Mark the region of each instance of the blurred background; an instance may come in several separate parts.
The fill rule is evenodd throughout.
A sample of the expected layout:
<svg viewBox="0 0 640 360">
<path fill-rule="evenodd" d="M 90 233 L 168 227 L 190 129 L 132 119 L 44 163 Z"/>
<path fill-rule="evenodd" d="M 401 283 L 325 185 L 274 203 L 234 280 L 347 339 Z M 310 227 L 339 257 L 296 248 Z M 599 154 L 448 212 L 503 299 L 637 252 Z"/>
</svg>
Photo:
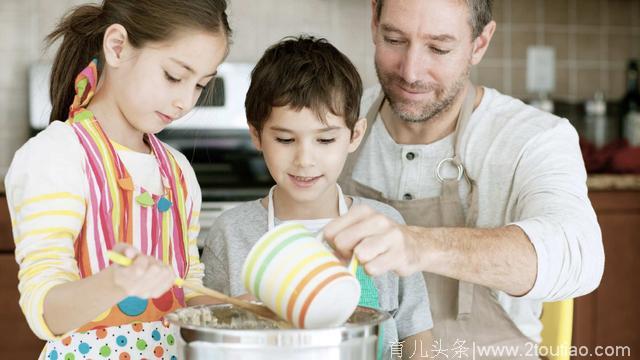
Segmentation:
<svg viewBox="0 0 640 360">
<path fill-rule="evenodd" d="M 638 93 L 638 59 L 640 55 L 640 0 L 494 0 L 493 12 L 497 30 L 485 58 L 472 72 L 472 80 L 477 84 L 488 86 L 569 119 L 581 135 L 581 144 L 589 175 L 590 195 L 602 226 L 608 263 L 602 285 L 594 294 L 575 300 L 574 343 L 586 345 L 633 345 L 631 358 L 640 348 L 640 308 L 636 305 L 638 296 L 637 282 L 632 279 L 640 270 L 633 260 L 640 250 L 640 177 L 634 174 L 640 173 L 640 97 Z M 242 103 L 251 67 L 267 47 L 285 36 L 306 33 L 327 38 L 357 65 L 366 87 L 376 84 L 370 28 L 370 1 L 364 0 L 229 0 L 230 23 L 234 32 L 231 50 L 217 85 L 217 97 L 211 103 L 201 103 L 194 113 L 161 134 L 164 140 L 183 151 L 193 162 L 204 195 L 203 230 L 223 210 L 242 201 L 263 195 L 272 182 L 260 157 L 250 145 L 244 122 Z M 48 118 L 47 71 L 57 46 L 44 53 L 43 40 L 63 14 L 84 0 L 0 0 L 0 179 L 3 179 L 14 153 L 27 139 L 45 126 Z M 2 185 L 0 186 L 0 270 L 4 275 L 0 281 L 0 304 L 5 310 L 0 315 L 0 326 L 14 334 L 15 341 L 0 343 L 0 352 L 20 359 L 35 358 L 41 344 L 31 335 L 17 306 L 16 271 L 10 227 Z"/>
</svg>

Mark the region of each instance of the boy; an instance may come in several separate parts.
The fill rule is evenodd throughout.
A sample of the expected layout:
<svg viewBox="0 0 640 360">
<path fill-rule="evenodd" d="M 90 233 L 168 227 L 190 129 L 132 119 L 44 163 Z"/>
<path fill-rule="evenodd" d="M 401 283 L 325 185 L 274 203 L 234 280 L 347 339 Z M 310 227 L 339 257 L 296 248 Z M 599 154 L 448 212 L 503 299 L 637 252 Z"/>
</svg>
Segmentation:
<svg viewBox="0 0 640 360">
<path fill-rule="evenodd" d="M 358 119 L 362 84 L 356 69 L 346 57 L 324 39 L 317 40 L 311 37 L 287 38 L 268 49 L 255 67 L 245 102 L 246 112 L 253 144 L 262 152 L 269 171 L 276 183 L 267 197 L 242 204 L 221 214 L 216 220 L 206 241 L 202 260 L 205 265 L 205 285 L 233 296 L 247 297 L 240 276 L 243 263 L 255 242 L 266 232 L 283 221 L 294 220 L 302 223 L 312 231 L 318 232 L 332 219 L 345 213 L 351 205 L 365 203 L 400 223 L 404 223 L 400 213 L 385 204 L 357 197 L 344 196 L 336 182 L 348 154 L 356 150 L 366 129 L 366 119 Z M 390 313 L 393 318 L 383 324 L 382 339 L 384 358 L 390 358 L 391 352 L 390 346 L 407 339 L 405 350 L 420 341 L 425 352 L 430 346 L 432 322 L 424 280 L 420 272 L 402 279 L 391 273 L 372 279 L 359 267 L 357 276 L 362 288 L 360 305 L 378 308 Z"/>
</svg>

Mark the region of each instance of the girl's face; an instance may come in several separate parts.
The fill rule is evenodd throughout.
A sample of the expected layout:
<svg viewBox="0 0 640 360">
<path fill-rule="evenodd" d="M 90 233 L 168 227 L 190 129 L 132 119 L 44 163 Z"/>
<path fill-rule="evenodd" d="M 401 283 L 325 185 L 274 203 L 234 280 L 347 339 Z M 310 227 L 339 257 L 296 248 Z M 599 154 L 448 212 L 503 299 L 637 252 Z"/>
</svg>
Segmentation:
<svg viewBox="0 0 640 360">
<path fill-rule="evenodd" d="M 174 120 L 183 116 L 193 108 L 203 89 L 215 76 L 217 68 L 227 53 L 227 38 L 222 34 L 191 30 L 183 32 L 169 41 L 148 44 L 140 49 L 129 48 L 128 51 L 122 51 L 121 60 L 116 68 L 109 69 L 111 73 L 109 82 L 117 108 L 126 121 L 134 128 L 143 133 L 158 133 Z"/>
</svg>

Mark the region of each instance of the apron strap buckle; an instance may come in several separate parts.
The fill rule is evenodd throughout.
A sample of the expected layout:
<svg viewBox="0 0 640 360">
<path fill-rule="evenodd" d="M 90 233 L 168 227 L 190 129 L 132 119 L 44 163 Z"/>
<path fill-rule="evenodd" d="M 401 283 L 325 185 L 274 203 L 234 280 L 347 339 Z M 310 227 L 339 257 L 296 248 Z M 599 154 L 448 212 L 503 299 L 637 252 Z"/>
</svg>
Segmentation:
<svg viewBox="0 0 640 360">
<path fill-rule="evenodd" d="M 437 178 L 440 182 L 444 182 L 446 180 L 454 180 L 459 181 L 461 180 L 464 173 L 464 168 L 460 162 L 455 158 L 453 157 L 448 157 L 450 158 L 445 158 L 441 160 L 438 164 L 436 168 L 435 174 Z M 454 178 L 446 178 L 441 175 L 441 169 L 444 164 L 450 162 L 455 166 L 457 167 L 458 173 L 456 177 Z"/>
</svg>

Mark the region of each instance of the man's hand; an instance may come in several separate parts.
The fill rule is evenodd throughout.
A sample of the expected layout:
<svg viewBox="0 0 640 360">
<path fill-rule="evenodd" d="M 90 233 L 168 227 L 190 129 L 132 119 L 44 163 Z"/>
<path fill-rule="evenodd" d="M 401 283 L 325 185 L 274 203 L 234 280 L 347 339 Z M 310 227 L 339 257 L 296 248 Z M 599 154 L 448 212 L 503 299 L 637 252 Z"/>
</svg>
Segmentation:
<svg viewBox="0 0 640 360">
<path fill-rule="evenodd" d="M 409 275 L 420 270 L 420 256 L 414 235 L 410 228 L 397 223 L 380 213 L 365 205 L 356 205 L 351 208 L 347 214 L 331 221 L 323 230 L 325 239 L 334 247 L 341 256 L 348 259 L 354 253 L 368 274 L 375 276 L 381 275 L 388 271 L 392 271 L 401 276 Z"/>
</svg>

